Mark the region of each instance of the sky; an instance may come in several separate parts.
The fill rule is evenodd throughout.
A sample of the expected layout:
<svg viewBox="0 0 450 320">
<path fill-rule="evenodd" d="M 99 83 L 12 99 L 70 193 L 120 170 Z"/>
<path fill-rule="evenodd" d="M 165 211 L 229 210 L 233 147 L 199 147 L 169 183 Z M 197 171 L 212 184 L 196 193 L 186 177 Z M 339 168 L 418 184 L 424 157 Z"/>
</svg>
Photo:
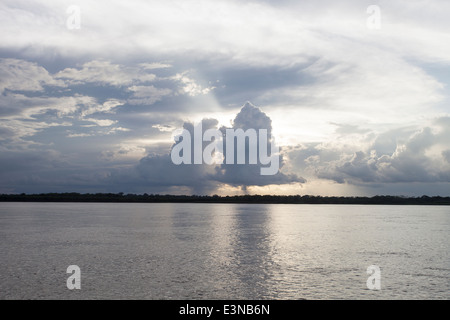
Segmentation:
<svg viewBox="0 0 450 320">
<path fill-rule="evenodd" d="M 330 196 L 421 195 L 450 196 L 450 2 L 445 0 L 425 0 L 367 1 L 363 0 L 201 1 L 150 1 L 2 0 L 0 9 L 0 193 L 78 192 L 83 193 L 112 192 L 160 194 L 304 194 Z M 173 165 L 170 154 L 175 142 L 174 131 L 181 128 L 191 130 L 201 122 L 204 128 L 245 128 L 268 129 L 280 150 L 280 169 L 274 176 L 261 176 L 256 165 Z"/>
</svg>

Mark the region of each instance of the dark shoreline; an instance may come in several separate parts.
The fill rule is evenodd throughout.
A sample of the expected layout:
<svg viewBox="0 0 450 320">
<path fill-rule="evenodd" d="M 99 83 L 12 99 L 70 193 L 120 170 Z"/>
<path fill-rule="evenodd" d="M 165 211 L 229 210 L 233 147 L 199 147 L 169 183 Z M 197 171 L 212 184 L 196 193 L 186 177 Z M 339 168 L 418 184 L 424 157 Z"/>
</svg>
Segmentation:
<svg viewBox="0 0 450 320">
<path fill-rule="evenodd" d="M 284 196 L 270 195 L 252 195 L 230 196 L 203 196 L 144 194 L 102 193 L 89 194 L 71 193 L 47 193 L 43 194 L 0 194 L 0 202 L 51 202 L 114 203 L 249 203 L 272 204 L 344 204 L 371 205 L 450 205 L 450 197 L 430 196 L 413 197 L 393 196 L 357 197 L 330 197 L 302 195 Z"/>
</svg>

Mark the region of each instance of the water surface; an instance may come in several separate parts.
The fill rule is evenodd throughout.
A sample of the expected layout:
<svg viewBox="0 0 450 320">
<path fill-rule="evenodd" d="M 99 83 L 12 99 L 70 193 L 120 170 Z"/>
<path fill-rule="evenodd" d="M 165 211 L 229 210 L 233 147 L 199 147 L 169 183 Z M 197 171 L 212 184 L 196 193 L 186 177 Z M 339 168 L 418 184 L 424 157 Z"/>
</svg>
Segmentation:
<svg viewBox="0 0 450 320">
<path fill-rule="evenodd" d="M 450 206 L 367 206 L 345 205 L 187 204 L 39 203 L 0 203 L 0 299 L 448 299 L 450 291 L 450 257 L 449 252 Z M 78 265 L 81 270 L 81 290 L 69 290 L 66 286 L 68 265 Z M 367 269 L 369 265 L 378 265 L 381 271 L 381 290 L 368 290 L 366 283 L 368 278 Z"/>
</svg>

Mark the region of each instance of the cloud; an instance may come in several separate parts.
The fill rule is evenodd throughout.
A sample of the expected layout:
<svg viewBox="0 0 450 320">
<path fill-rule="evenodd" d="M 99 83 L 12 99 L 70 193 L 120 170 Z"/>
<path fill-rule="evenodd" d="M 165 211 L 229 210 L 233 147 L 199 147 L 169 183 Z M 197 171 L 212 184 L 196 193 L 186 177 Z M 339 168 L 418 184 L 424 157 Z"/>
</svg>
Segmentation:
<svg viewBox="0 0 450 320">
<path fill-rule="evenodd" d="M 104 113 L 108 114 L 113 113 L 115 108 L 124 104 L 124 102 L 116 99 L 110 99 L 101 104 L 93 103 L 92 103 L 87 106 L 87 108 L 83 108 L 81 111 L 81 117 L 84 117 L 98 113 Z"/>
<path fill-rule="evenodd" d="M 196 83 L 195 79 L 189 78 L 186 74 L 186 72 L 175 75 L 171 78 L 173 79 L 181 84 L 181 88 L 180 88 L 179 92 L 183 94 L 187 94 L 190 96 L 204 95 L 209 93 L 212 90 L 216 88 L 214 87 L 208 87 L 204 88 L 200 85 Z"/>
<path fill-rule="evenodd" d="M 12 118 L 11 117 L 28 119 L 40 114 L 42 114 L 48 111 L 54 111 L 61 117 L 72 114 L 83 108 L 89 109 L 93 108 L 96 103 L 95 99 L 91 97 L 79 95 L 75 95 L 66 97 L 42 97 L 28 96 L 21 94 L 9 93 L 2 96 L 0 100 L 1 116 Z"/>
<path fill-rule="evenodd" d="M 34 148 L 25 150 L 11 150 L 0 153 L 0 167 L 3 169 L 0 173 L 0 192 L 6 191 L 7 192 L 28 192 L 39 193 L 48 190 L 59 192 L 62 188 L 78 186 L 80 189 L 93 190 L 89 188 L 97 188 L 102 184 L 101 180 L 105 178 L 104 169 L 100 168 L 89 168 L 70 165 L 70 157 L 60 152 L 53 149 L 48 149 L 42 150 Z"/>
<path fill-rule="evenodd" d="M 217 171 L 215 178 L 218 181 L 234 186 L 260 186 L 274 184 L 303 183 L 307 181 L 295 174 L 285 174 L 279 171 L 274 175 L 261 175 L 260 172 L 261 165 L 231 165 L 227 164 L 225 155 L 225 161 Z M 233 122 L 231 129 L 241 129 L 245 131 L 249 129 L 254 129 L 258 131 L 260 129 L 266 129 L 269 137 L 272 136 L 272 130 L 271 119 L 263 112 L 248 101 L 236 116 Z M 280 170 L 282 170 L 284 164 L 282 155 L 280 155 Z M 250 146 L 247 142 L 245 152 L 248 155 Z M 222 126 L 221 130 L 225 133 L 227 128 Z M 235 145 L 235 150 L 234 154 L 237 154 L 237 145 Z M 267 149 L 270 150 L 270 145 Z"/>
<path fill-rule="evenodd" d="M 371 30 L 366 27 L 368 3 L 355 0 L 281 1 L 236 1 L 220 0 L 154 1 L 134 0 L 130 6 L 114 1 L 76 1 L 81 11 L 81 29 L 69 30 L 66 26 L 68 2 L 52 0 L 21 1 L 5 0 L 0 3 L 0 34 L 0 144 L 2 155 L 13 163 L 18 150 L 49 154 L 50 158 L 70 155 L 71 159 L 58 169 L 35 166 L 33 171 L 26 172 L 30 185 L 64 185 L 68 189 L 85 187 L 136 190 L 134 186 L 183 190 L 210 191 L 222 184 L 226 187 L 252 185 L 263 187 L 272 184 L 303 183 L 303 187 L 318 180 L 332 187 L 336 182 L 343 183 L 332 190 L 363 190 L 367 186 L 381 186 L 391 191 L 402 190 L 416 183 L 428 191 L 431 184 L 446 185 L 449 161 L 448 127 L 450 44 L 449 3 L 445 0 L 381 2 L 381 30 Z M 187 128 L 201 118 L 216 119 L 230 128 L 267 128 L 281 147 L 281 170 L 276 176 L 261 177 L 258 166 L 166 166 L 171 130 L 184 124 Z M 238 105 L 247 99 L 263 106 L 267 115 L 249 105 L 239 110 Z M 97 171 L 103 173 L 91 179 L 87 176 Z M 21 175 L 16 184 L 24 188 Z M 204 126 L 220 124 L 206 121 Z M 30 161 L 40 162 L 38 158 L 29 157 Z M 10 175 L 10 187 L 15 184 Z"/>
<path fill-rule="evenodd" d="M 157 129 L 162 132 L 173 132 L 176 128 L 169 125 L 155 124 L 157 125 L 153 125 L 152 127 Z"/>
<path fill-rule="evenodd" d="M 248 164 L 236 165 L 226 164 L 218 165 L 196 164 L 185 164 L 175 165 L 168 154 L 162 155 L 149 155 L 142 159 L 136 169 L 142 184 L 142 179 L 150 186 L 184 186 L 192 189 L 194 193 L 211 193 L 221 185 L 239 186 L 245 188 L 249 186 L 263 186 L 277 184 L 304 183 L 304 179 L 294 174 L 285 174 L 279 171 L 274 175 L 261 175 L 260 171 L 261 165 L 254 165 Z M 232 129 L 267 129 L 270 135 L 271 129 L 271 121 L 269 117 L 258 108 L 254 106 L 250 103 L 246 103 L 235 117 Z M 208 129 L 217 128 L 218 122 L 216 119 L 202 119 L 202 126 L 203 133 Z M 183 127 L 191 133 L 191 137 L 194 137 L 194 124 L 187 122 Z M 224 132 L 228 128 L 223 127 L 219 129 Z M 191 147 L 193 151 L 193 140 L 191 140 Z M 280 170 L 284 166 L 281 160 Z M 203 147 L 210 143 L 203 142 Z M 248 153 L 248 144 L 246 147 L 246 153 Z"/>
<path fill-rule="evenodd" d="M 447 159 L 449 142 L 445 137 L 450 133 L 450 126 L 446 125 L 447 117 L 434 120 L 433 126 L 435 130 L 428 126 L 421 129 L 394 130 L 378 135 L 370 135 L 372 142 L 363 150 L 350 151 L 352 148 L 336 145 L 334 149 L 317 144 L 296 151 L 292 149 L 290 156 L 302 165 L 303 169 L 321 179 L 333 180 L 338 183 L 345 183 L 357 185 L 408 183 L 413 183 L 450 182 L 450 166 Z M 358 148 L 357 144 L 353 149 Z"/>
<path fill-rule="evenodd" d="M 0 114 L 2 117 L 0 120 L 0 126 L 10 126 L 14 124 L 12 128 L 20 137 L 24 135 L 31 136 L 42 129 L 53 126 L 57 123 L 61 123 L 70 121 L 72 126 L 75 119 L 82 121 L 88 121 L 103 125 L 107 122 L 111 123 L 116 121 L 107 119 L 97 120 L 86 117 L 101 113 L 111 113 L 114 108 L 122 103 L 116 100 L 109 100 L 102 104 L 98 104 L 95 98 L 87 96 L 77 95 L 62 97 L 31 97 L 21 94 L 8 93 L 0 98 Z M 39 130 L 24 131 L 23 128 L 39 128 Z"/>
<path fill-rule="evenodd" d="M 145 185 L 152 186 L 170 187 L 171 186 L 187 186 L 191 188 L 196 192 L 204 193 L 209 189 L 214 187 L 217 184 L 209 177 L 214 174 L 213 168 L 205 165 L 193 165 L 189 168 L 183 165 L 179 166 L 173 164 L 169 155 L 155 155 L 153 156 L 148 156 L 142 159 L 136 168 L 141 178 L 145 181 Z"/>
<path fill-rule="evenodd" d="M 337 128 L 335 132 L 340 135 L 362 134 L 369 132 L 370 130 L 366 128 L 360 128 L 359 126 L 355 125 L 348 124 L 330 123 L 333 125 L 337 126 Z"/>
<path fill-rule="evenodd" d="M 11 58 L 7 59 L 2 58 L 0 61 L 0 93 L 2 93 L 6 90 L 13 91 L 25 91 L 36 92 L 43 91 L 45 86 L 65 87 L 65 83 L 63 81 L 56 79 L 44 68 L 36 63 Z"/>
<path fill-rule="evenodd" d="M 156 79 L 156 75 L 151 73 L 146 72 L 146 70 L 151 70 L 156 68 L 149 68 L 147 64 L 140 68 L 120 65 L 111 63 L 110 61 L 102 60 L 94 60 L 85 63 L 79 68 L 67 68 L 55 74 L 53 78 L 64 80 L 70 84 L 73 85 L 89 83 L 102 84 L 114 86 L 128 86 L 137 83 L 145 83 L 152 82 Z"/>
<path fill-rule="evenodd" d="M 203 194 L 208 193 L 217 188 L 217 183 L 213 177 L 215 173 L 215 167 L 204 164 L 200 165 L 195 164 L 189 165 L 176 165 L 172 162 L 170 154 L 150 154 L 140 160 L 138 165 L 132 170 L 134 174 L 124 174 L 125 176 L 132 177 L 132 180 L 126 179 L 127 183 L 138 184 L 147 188 L 156 187 L 163 188 L 178 187 L 188 187 L 192 193 Z M 202 119 L 203 131 L 204 131 L 217 125 L 217 121 L 213 119 Z M 194 124 L 186 122 L 183 127 L 190 132 L 193 137 Z M 117 179 L 117 175 L 113 175 L 113 179 Z M 123 175 L 123 171 L 117 174 Z"/>
<path fill-rule="evenodd" d="M 0 119 L 0 128 L 3 132 L 0 138 L 0 142 L 6 147 L 3 152 L 7 153 L 11 150 L 18 150 L 27 149 L 31 145 L 36 145 L 40 143 L 32 141 L 31 137 L 45 130 L 56 127 L 64 128 L 71 127 L 72 123 L 65 121 L 61 122 L 57 122 L 29 121 L 25 121 L 13 119 Z"/>
<path fill-rule="evenodd" d="M 146 70 L 160 69 L 171 68 L 172 66 L 172 65 L 165 63 L 161 63 L 158 62 L 154 63 L 140 63 L 139 66 Z"/>
<path fill-rule="evenodd" d="M 232 59 L 239 62 L 263 65 L 272 64 L 292 64 L 308 56 L 326 56 L 341 55 L 346 46 L 350 56 L 361 45 L 378 48 L 387 48 L 403 56 L 434 61 L 448 61 L 450 49 L 448 38 L 449 23 L 446 15 L 449 5 L 445 0 L 429 0 L 426 5 L 419 1 L 381 2 L 382 28 L 377 32 L 367 29 L 366 22 L 368 16 L 366 10 L 370 3 L 358 1 L 317 1 L 313 4 L 303 1 L 264 2 L 246 1 L 144 1 L 133 1 L 133 5 L 125 6 L 116 1 L 102 2 L 78 1 L 82 17 L 80 30 L 67 30 L 65 23 L 68 17 L 66 11 L 69 3 L 62 1 L 44 1 L 22 2 L 6 0 L 1 5 L 2 21 L 3 47 L 31 52 L 35 55 L 44 55 L 50 50 L 69 56 L 85 55 L 124 58 L 132 52 L 143 55 L 171 56 L 176 55 L 195 57 L 215 56 L 215 60 Z"/>
<path fill-rule="evenodd" d="M 270 118 L 266 114 L 249 102 L 244 104 L 244 105 L 236 116 L 233 122 L 233 129 L 237 129 L 239 128 L 244 130 L 251 129 L 259 130 L 260 129 L 267 129 L 269 135 L 271 134 L 272 128 L 272 122 Z"/>
<path fill-rule="evenodd" d="M 105 119 L 101 120 L 102 119 L 85 118 L 83 120 L 95 123 L 97 125 L 103 127 L 108 127 L 116 123 L 117 123 L 117 121 Z"/>
<path fill-rule="evenodd" d="M 66 136 L 69 138 L 73 138 L 88 137 L 93 136 L 93 134 L 83 133 L 70 133 Z"/>
<path fill-rule="evenodd" d="M 359 54 L 353 59 L 349 60 L 339 57 L 329 60 L 321 58 L 301 70 L 301 75 L 310 80 L 295 86 L 288 86 L 281 88 L 273 88 L 265 92 L 261 99 L 271 101 L 276 97 L 282 97 L 282 102 L 278 104 L 279 108 L 288 108 L 290 112 L 296 112 L 307 109 L 311 115 L 320 114 L 328 118 L 329 122 L 337 122 L 335 112 L 344 113 L 357 117 L 357 121 L 367 121 L 388 122 L 393 118 L 405 123 L 417 120 L 417 115 L 428 112 L 437 104 L 445 100 L 444 85 L 421 68 L 401 59 L 391 52 L 387 52 L 365 48 L 359 48 Z M 365 59 L 369 55 L 374 55 L 374 59 Z"/>
</svg>

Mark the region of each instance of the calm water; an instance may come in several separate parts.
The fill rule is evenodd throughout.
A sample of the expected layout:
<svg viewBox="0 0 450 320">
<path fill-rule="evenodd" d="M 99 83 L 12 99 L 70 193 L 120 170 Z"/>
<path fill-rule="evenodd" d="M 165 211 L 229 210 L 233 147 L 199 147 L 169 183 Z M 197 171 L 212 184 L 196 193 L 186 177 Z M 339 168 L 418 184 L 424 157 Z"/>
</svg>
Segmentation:
<svg viewBox="0 0 450 320">
<path fill-rule="evenodd" d="M 144 204 L 0 203 L 0 299 L 448 299 L 450 295 L 450 256 L 449 251 L 450 207 L 410 206 L 256 205 L 252 204 Z M 68 265 L 78 265 L 81 269 L 81 290 L 68 290 L 66 284 Z M 366 283 L 369 276 L 366 271 L 371 264 L 381 268 L 381 290 L 368 290 Z"/>
</svg>

